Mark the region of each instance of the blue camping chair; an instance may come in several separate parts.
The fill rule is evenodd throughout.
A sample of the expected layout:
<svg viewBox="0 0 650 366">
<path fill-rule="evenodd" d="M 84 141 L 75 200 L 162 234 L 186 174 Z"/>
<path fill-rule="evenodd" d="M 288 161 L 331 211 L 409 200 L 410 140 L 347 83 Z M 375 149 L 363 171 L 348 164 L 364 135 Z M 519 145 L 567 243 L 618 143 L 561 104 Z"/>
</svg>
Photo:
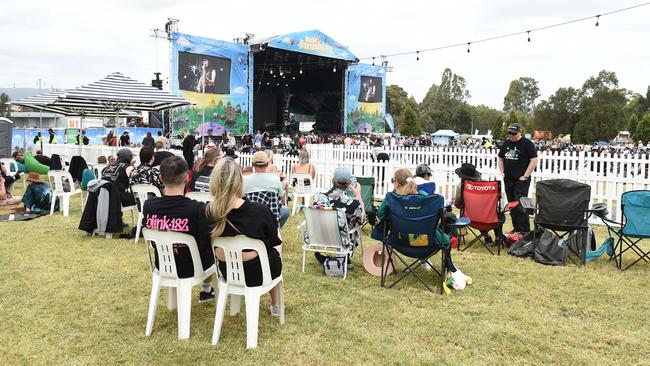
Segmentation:
<svg viewBox="0 0 650 366">
<path fill-rule="evenodd" d="M 395 267 L 393 255 L 406 267 L 401 275 L 388 288 L 392 287 L 410 274 L 414 275 L 429 291 L 434 292 L 431 288 L 415 270 L 425 263 L 429 264 L 440 279 L 440 292 L 444 293 L 443 285 L 445 278 L 445 252 L 442 245 L 436 239 L 436 233 L 444 208 L 444 198 L 439 195 L 422 196 L 418 195 L 412 195 L 400 196 L 390 191 L 386 196 L 387 201 L 383 237 L 382 266 L 381 286 L 385 287 L 387 274 L 389 266 Z M 439 271 L 428 261 L 437 252 L 441 252 L 441 267 Z M 403 257 L 415 259 L 411 264 L 407 263 Z"/>
<path fill-rule="evenodd" d="M 624 192 L 621 198 L 621 207 L 623 216 L 620 229 L 614 231 L 617 237 L 616 249 L 618 249 L 618 254 L 614 249 L 614 256 L 618 268 L 624 270 L 629 268 L 642 260 L 646 262 L 650 261 L 650 251 L 646 252 L 640 248 L 638 244 L 641 240 L 650 238 L 650 215 L 647 214 L 650 212 L 650 191 L 646 190 Z M 634 253 L 639 257 L 622 269 L 622 257 L 624 253 L 629 251 Z"/>
<path fill-rule="evenodd" d="M 428 194 L 428 195 L 432 195 L 435 194 L 436 186 L 435 182 L 427 182 L 429 183 L 424 183 L 416 186 L 418 191 L 422 191 Z"/>
</svg>

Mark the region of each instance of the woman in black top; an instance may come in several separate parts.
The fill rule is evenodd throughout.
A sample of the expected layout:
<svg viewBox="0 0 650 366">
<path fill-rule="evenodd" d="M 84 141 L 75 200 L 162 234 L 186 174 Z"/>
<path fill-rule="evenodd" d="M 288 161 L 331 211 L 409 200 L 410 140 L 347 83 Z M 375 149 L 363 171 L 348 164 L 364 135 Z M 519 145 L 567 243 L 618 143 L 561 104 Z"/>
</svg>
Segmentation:
<svg viewBox="0 0 650 366">
<path fill-rule="evenodd" d="M 214 167 L 222 155 L 221 149 L 218 146 L 209 150 L 207 150 L 202 160 L 197 165 L 197 167 L 192 176 L 192 179 L 190 185 L 190 190 L 193 191 L 210 192 L 210 177 Z"/>
<path fill-rule="evenodd" d="M 113 163 L 107 166 L 102 172 L 102 179 L 109 181 L 117 187 L 121 193 L 120 199 L 123 207 L 135 205 L 135 200 L 133 195 L 130 191 L 130 175 L 133 169 L 132 162 L 132 153 L 130 149 L 126 148 L 122 148 L 117 153 L 117 160 Z"/>
<path fill-rule="evenodd" d="M 251 238 L 263 241 L 266 247 L 272 278 L 277 278 L 282 272 L 282 263 L 280 255 L 282 242 L 278 234 L 278 225 L 275 217 L 267 206 L 242 199 L 243 195 L 243 180 L 240 168 L 231 158 L 224 158 L 213 169 L 210 182 L 211 193 L 214 198 L 206 208 L 206 215 L 214 224 L 211 234 L 213 239 L 222 236 L 235 236 L 241 234 Z M 243 254 L 244 270 L 247 286 L 258 286 L 262 284 L 262 275 L 260 261 L 257 252 L 246 250 Z M 272 308 L 270 312 L 274 315 L 279 313 L 279 289 L 276 287 L 270 291 Z M 222 274 L 227 278 L 227 271 L 223 249 L 217 248 L 214 253 L 219 261 L 219 268 Z"/>
</svg>

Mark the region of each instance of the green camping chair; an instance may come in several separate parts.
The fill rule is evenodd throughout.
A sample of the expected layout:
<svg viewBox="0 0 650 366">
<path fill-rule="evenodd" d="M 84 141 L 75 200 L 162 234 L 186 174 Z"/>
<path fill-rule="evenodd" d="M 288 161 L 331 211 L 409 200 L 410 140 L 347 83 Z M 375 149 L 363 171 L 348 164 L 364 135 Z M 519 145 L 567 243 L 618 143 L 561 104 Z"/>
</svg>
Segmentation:
<svg viewBox="0 0 650 366">
<path fill-rule="evenodd" d="M 376 222 L 376 213 L 377 209 L 374 204 L 374 199 L 375 177 L 355 177 L 356 181 L 360 185 L 361 189 L 361 196 L 364 204 L 365 210 L 366 215 L 363 223 L 362 228 L 369 224 L 373 227 Z"/>
</svg>

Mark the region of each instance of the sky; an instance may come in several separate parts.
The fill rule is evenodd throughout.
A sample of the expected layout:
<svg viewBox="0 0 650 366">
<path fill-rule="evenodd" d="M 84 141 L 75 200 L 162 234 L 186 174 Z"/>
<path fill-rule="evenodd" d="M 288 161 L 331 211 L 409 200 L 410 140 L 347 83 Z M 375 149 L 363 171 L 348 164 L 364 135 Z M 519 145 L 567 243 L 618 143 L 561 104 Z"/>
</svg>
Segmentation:
<svg viewBox="0 0 650 366">
<path fill-rule="evenodd" d="M 93 82 L 116 70 L 147 83 L 158 69 L 166 79 L 169 73 L 169 51 L 167 41 L 150 37 L 152 28 L 163 28 L 168 17 L 179 19 L 179 32 L 228 41 L 252 32 L 258 38 L 302 30 L 318 29 L 349 48 L 359 58 L 428 48 L 470 41 L 539 27 L 640 4 L 645 1 L 563 0 L 528 1 L 524 0 L 401 1 L 352 1 L 338 0 L 316 1 L 182 1 L 160 0 L 51 1 L 21 0 L 4 4 L 0 19 L 0 87 L 38 87 L 37 80 L 41 79 L 44 87 L 69 88 Z M 482 104 L 501 109 L 510 81 L 525 75 L 537 79 L 543 100 L 560 87 L 580 87 L 586 79 L 604 69 L 616 72 L 621 87 L 644 94 L 650 82 L 650 22 L 650 5 L 625 12 L 604 16 L 596 28 L 594 19 L 553 29 L 531 33 L 531 42 L 527 42 L 526 35 L 472 45 L 470 53 L 463 47 L 421 54 L 419 62 L 414 55 L 388 58 L 393 71 L 388 74 L 388 84 L 399 85 L 420 102 L 433 82 L 439 84 L 443 70 L 448 67 L 466 79 L 472 104 Z"/>
</svg>

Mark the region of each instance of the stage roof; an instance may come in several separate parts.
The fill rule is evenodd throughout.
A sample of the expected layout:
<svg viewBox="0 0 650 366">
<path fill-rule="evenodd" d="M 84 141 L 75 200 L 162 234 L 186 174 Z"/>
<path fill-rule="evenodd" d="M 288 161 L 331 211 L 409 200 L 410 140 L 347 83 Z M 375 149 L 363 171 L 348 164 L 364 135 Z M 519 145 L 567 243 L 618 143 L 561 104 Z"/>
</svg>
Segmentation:
<svg viewBox="0 0 650 366">
<path fill-rule="evenodd" d="M 301 53 L 344 60 L 352 62 L 356 62 L 358 58 L 345 47 L 325 34 L 318 30 L 310 30 L 308 31 L 288 33 L 254 41 L 253 44 L 260 45 L 265 45 L 272 48 L 281 49 Z"/>
</svg>

